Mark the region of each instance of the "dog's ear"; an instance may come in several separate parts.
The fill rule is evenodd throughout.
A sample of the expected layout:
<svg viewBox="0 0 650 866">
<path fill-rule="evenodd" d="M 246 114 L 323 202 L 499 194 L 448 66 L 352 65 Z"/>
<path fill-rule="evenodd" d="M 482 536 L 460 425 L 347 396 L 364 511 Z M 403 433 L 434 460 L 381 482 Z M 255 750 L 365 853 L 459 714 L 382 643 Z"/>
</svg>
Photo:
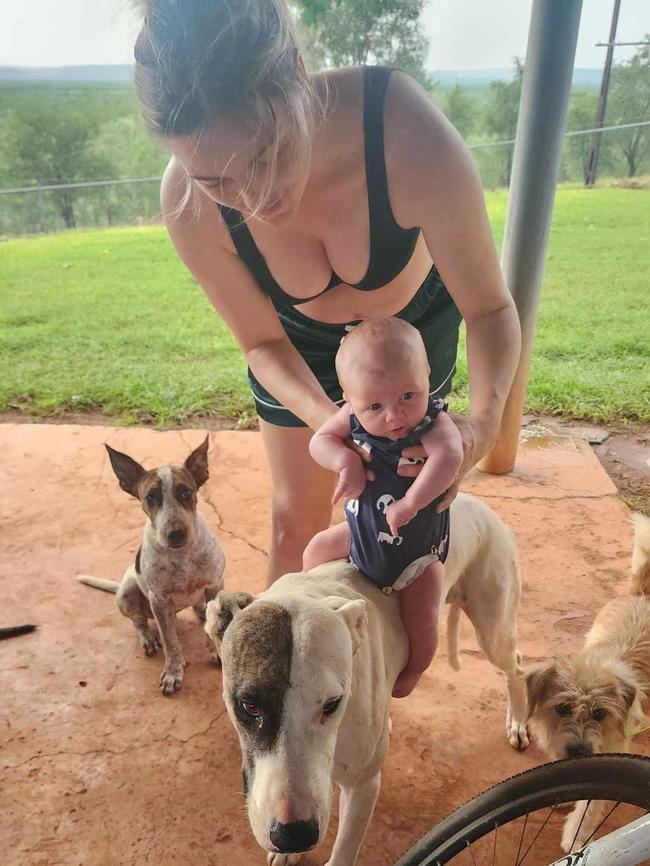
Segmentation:
<svg viewBox="0 0 650 866">
<path fill-rule="evenodd" d="M 209 444 L 209 437 L 207 434 L 205 440 L 189 455 L 184 464 L 185 468 L 190 472 L 194 479 L 198 488 L 202 486 L 207 480 L 209 476 L 208 467 L 208 461 L 207 457 Z"/>
<path fill-rule="evenodd" d="M 236 615 L 253 601 L 255 597 L 247 592 L 236 592 L 221 590 L 217 595 L 215 599 L 209 602 L 206 608 L 206 614 L 205 631 L 219 649 L 226 630 Z"/>
<path fill-rule="evenodd" d="M 626 706 L 629 710 L 632 706 L 637 696 L 637 689 L 635 685 L 627 680 L 620 678 L 619 677 L 621 693 Z"/>
<path fill-rule="evenodd" d="M 353 655 L 357 651 L 366 633 L 368 621 L 366 607 L 366 603 L 363 599 L 349 600 L 342 597 L 334 596 L 330 596 L 324 599 L 324 603 L 329 607 L 337 612 L 344 620 L 350 632 L 352 641 Z"/>
<path fill-rule="evenodd" d="M 104 445 L 108 453 L 112 467 L 118 479 L 120 487 L 126 492 L 138 499 L 138 484 L 141 478 L 146 474 L 146 470 L 137 462 L 127 455 L 112 448 L 107 444 Z"/>
<path fill-rule="evenodd" d="M 525 676 L 528 696 L 529 715 L 533 714 L 540 703 L 545 699 L 554 680 L 557 674 L 557 668 L 554 662 L 545 667 L 532 670 L 528 672 Z"/>
</svg>

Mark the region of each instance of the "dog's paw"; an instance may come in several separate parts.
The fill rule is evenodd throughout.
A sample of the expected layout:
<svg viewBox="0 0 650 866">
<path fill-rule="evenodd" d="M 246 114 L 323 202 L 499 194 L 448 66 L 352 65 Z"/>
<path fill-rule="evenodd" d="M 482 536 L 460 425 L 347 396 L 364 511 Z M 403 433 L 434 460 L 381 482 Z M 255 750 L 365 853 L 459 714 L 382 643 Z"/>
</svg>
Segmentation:
<svg viewBox="0 0 650 866">
<path fill-rule="evenodd" d="M 147 657 L 157 653 L 161 648 L 161 641 L 158 632 L 153 629 L 149 629 L 147 633 L 142 633 L 140 637 L 141 644 Z"/>
<path fill-rule="evenodd" d="M 273 852 L 267 854 L 267 862 L 268 866 L 294 866 L 300 862 L 302 858 L 302 853 L 292 853 L 286 854 Z"/>
<path fill-rule="evenodd" d="M 506 728 L 506 735 L 510 744 L 514 749 L 522 751 L 528 748 L 530 744 L 530 740 L 526 724 L 517 721 L 513 719 Z"/>
<path fill-rule="evenodd" d="M 167 696 L 171 695 L 180 689 L 183 678 L 183 666 L 172 665 L 167 667 L 162 671 L 160 679 L 160 687 L 163 694 Z"/>
</svg>

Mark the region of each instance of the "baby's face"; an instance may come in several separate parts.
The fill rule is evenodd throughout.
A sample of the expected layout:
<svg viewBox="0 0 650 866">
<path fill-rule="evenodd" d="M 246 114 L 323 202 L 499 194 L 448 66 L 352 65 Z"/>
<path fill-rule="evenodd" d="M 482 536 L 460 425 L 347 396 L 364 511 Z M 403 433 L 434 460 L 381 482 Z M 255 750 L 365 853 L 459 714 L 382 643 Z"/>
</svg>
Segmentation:
<svg viewBox="0 0 650 866">
<path fill-rule="evenodd" d="M 429 391 L 428 370 L 423 367 L 415 367 L 387 374 L 358 370 L 350 382 L 345 383 L 345 397 L 350 404 L 353 412 L 367 432 L 373 435 L 397 440 L 408 434 L 425 416 L 428 404 Z"/>
</svg>

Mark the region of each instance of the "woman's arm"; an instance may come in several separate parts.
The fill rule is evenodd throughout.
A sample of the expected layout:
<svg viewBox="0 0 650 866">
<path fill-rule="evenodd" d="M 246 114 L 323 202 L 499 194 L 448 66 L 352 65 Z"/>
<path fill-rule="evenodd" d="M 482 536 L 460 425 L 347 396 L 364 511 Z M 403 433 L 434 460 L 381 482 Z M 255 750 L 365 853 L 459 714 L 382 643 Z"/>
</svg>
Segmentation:
<svg viewBox="0 0 650 866">
<path fill-rule="evenodd" d="M 228 249 L 229 239 L 227 229 L 222 222 L 217 205 L 197 190 L 191 202 L 182 208 L 186 183 L 183 169 L 172 159 L 165 173 L 161 189 L 161 202 L 164 221 L 176 250 L 238 342 L 253 373 L 260 383 L 284 405 L 315 430 L 338 409 L 329 399 L 316 378 L 286 335 L 270 299 L 264 294 L 237 255 Z"/>
<path fill-rule="evenodd" d="M 513 300 L 505 285 L 499 265 L 486 211 L 481 181 L 471 156 L 455 129 L 433 105 L 421 87 L 401 72 L 391 76 L 386 109 L 386 149 L 390 192 L 396 217 L 403 226 L 421 226 L 432 259 L 466 323 L 469 385 L 471 416 L 458 422 L 466 452 L 461 475 L 486 453 L 497 434 L 504 405 L 512 383 L 520 352 L 520 326 Z"/>
</svg>

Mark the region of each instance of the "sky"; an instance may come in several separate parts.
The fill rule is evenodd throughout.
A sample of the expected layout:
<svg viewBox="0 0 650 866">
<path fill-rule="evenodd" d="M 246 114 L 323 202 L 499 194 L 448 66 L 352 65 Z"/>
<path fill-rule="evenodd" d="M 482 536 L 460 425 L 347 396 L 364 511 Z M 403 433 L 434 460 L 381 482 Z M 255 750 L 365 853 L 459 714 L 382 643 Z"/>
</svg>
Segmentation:
<svg viewBox="0 0 650 866">
<path fill-rule="evenodd" d="M 0 66 L 51 66 L 131 63 L 134 38 L 137 31 L 137 21 L 130 0 L 0 0 Z M 429 67 L 433 69 L 476 69 L 509 67 L 514 56 L 524 57 L 532 0 L 429 0 L 423 18 L 425 30 L 431 41 Z M 614 0 L 584 0 L 575 66 L 601 68 L 604 62 L 605 48 L 596 48 L 594 43 L 607 41 Z M 622 0 L 616 41 L 638 41 L 650 32 L 650 0 Z M 615 61 L 627 60 L 635 48 L 616 48 Z"/>
</svg>

